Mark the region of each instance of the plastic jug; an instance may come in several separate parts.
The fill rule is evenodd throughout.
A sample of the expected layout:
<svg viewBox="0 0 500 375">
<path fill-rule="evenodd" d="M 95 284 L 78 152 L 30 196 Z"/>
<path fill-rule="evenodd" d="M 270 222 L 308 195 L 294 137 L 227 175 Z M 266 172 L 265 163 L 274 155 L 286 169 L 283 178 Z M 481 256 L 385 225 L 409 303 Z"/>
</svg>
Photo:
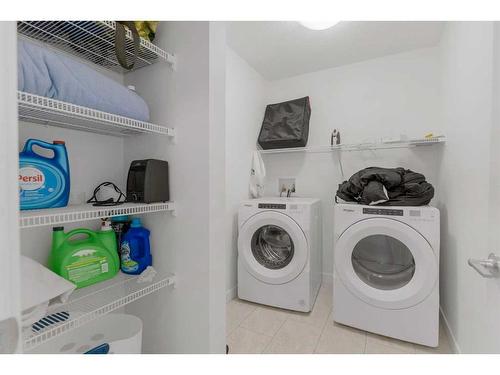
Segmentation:
<svg viewBox="0 0 500 375">
<path fill-rule="evenodd" d="M 142 226 L 139 218 L 134 218 L 131 223 L 129 229 L 122 238 L 120 251 L 121 259 L 121 271 L 128 274 L 141 274 L 145 268 L 152 265 L 152 258 L 150 250 L 150 240 L 149 242 L 150 231 Z"/>
<path fill-rule="evenodd" d="M 49 268 L 56 273 L 77 285 L 77 289 L 90 285 L 112 278 L 118 273 L 120 267 L 115 234 L 111 229 L 98 232 L 83 228 L 64 233 L 64 227 L 55 227 L 53 230 L 52 247 L 49 259 Z M 84 238 L 76 239 L 72 239 L 77 235 L 84 235 Z"/>
<path fill-rule="evenodd" d="M 33 139 L 29 139 L 25 144 L 24 148 L 19 155 L 19 186 L 20 206 L 22 210 L 63 207 L 67 206 L 69 198 L 70 188 L 70 172 L 67 152 L 64 141 L 55 141 L 51 144 L 40 140 Z M 54 154 L 52 158 L 47 157 L 37 154 L 32 150 L 35 145 L 45 149 L 52 150 Z"/>
</svg>

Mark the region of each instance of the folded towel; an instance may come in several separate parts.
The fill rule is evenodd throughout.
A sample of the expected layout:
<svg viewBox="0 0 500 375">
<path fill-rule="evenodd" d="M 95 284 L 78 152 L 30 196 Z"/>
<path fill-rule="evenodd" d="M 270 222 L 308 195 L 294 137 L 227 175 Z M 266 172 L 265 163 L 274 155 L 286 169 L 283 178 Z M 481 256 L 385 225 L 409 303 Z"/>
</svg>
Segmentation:
<svg viewBox="0 0 500 375">
<path fill-rule="evenodd" d="M 22 255 L 21 257 L 21 302 L 23 326 L 29 326 L 40 319 L 45 315 L 50 304 L 65 303 L 68 299 L 70 294 L 75 290 L 76 286 L 72 283 L 61 277 L 35 261 Z"/>
<path fill-rule="evenodd" d="M 64 54 L 56 52 L 24 40 L 18 40 L 18 89 L 25 92 L 67 102 L 86 107 L 143 121 L 149 121 L 149 109 L 145 101 L 137 94 L 123 85 L 100 73 L 88 66 Z"/>
</svg>

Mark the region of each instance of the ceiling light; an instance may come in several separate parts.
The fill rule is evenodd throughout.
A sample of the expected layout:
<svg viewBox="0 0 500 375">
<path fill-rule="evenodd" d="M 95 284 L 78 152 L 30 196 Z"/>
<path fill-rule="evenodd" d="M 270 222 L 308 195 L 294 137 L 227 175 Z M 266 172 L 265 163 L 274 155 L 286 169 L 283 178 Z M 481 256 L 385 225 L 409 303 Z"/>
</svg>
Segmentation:
<svg viewBox="0 0 500 375">
<path fill-rule="evenodd" d="M 323 30 L 328 29 L 334 26 L 341 21 L 298 21 L 301 25 L 309 29 L 314 30 Z"/>
</svg>

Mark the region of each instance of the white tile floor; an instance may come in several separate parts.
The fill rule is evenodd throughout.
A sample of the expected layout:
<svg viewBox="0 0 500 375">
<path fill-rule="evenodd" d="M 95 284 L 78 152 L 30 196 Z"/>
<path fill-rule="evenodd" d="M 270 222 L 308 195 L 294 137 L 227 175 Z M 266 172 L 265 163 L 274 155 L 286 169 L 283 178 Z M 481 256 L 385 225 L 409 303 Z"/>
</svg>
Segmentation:
<svg viewBox="0 0 500 375">
<path fill-rule="evenodd" d="M 440 344 L 438 348 L 430 348 L 385 337 L 333 323 L 332 316 L 332 287 L 322 286 L 312 312 L 308 313 L 300 313 L 256 304 L 236 299 L 227 304 L 227 341 L 231 354 L 256 353 L 278 353 L 287 354 L 300 353 L 359 354 L 363 353 L 372 354 L 411 354 L 422 353 L 427 354 L 438 353 L 442 354 L 451 353 L 449 341 L 443 329 L 440 329 Z"/>
</svg>

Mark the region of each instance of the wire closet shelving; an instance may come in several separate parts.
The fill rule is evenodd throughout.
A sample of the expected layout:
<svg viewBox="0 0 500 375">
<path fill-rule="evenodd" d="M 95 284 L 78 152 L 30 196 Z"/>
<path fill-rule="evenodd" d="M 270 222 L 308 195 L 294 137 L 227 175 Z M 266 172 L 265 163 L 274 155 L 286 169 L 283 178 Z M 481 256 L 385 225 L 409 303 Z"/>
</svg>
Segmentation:
<svg viewBox="0 0 500 375">
<path fill-rule="evenodd" d="M 143 297 L 168 286 L 175 286 L 176 278 L 174 274 L 168 274 L 163 276 L 157 275 L 150 281 L 142 281 L 141 276 L 133 276 L 120 273 L 112 279 L 81 289 L 75 290 L 67 303 L 49 309 L 46 316 L 61 313 L 69 314 L 69 318 L 65 321 L 49 325 L 45 328 L 38 331 L 29 328 L 25 328 L 23 332 L 24 350 L 32 349 L 57 336 L 79 327 L 87 323 L 127 305 Z"/>
<path fill-rule="evenodd" d="M 54 208 L 34 210 L 25 210 L 20 212 L 19 222 L 20 228 L 25 228 L 55 225 L 96 219 L 100 219 L 123 215 L 136 215 L 164 211 L 171 211 L 175 215 L 175 206 L 174 202 L 146 203 L 126 203 L 116 206 L 94 206 L 87 204 L 69 206 L 62 208 Z"/>
<path fill-rule="evenodd" d="M 28 122 L 90 132 L 107 135 L 122 136 L 128 136 L 140 134 L 157 134 L 175 137 L 175 130 L 170 128 L 101 111 L 25 92 L 18 91 L 17 95 L 18 99 L 18 112 L 20 120 Z"/>
<path fill-rule="evenodd" d="M 115 21 L 18 21 L 17 26 L 18 33 L 24 36 L 47 44 L 88 61 L 104 68 L 123 73 L 128 71 L 121 67 L 116 57 L 114 40 L 115 36 L 116 25 Z M 165 51 L 144 38 L 141 38 L 139 52 L 133 70 L 148 66 L 162 60 L 175 67 L 175 56 Z M 132 33 L 126 28 L 126 50 L 127 58 L 132 58 L 134 51 Z"/>
<path fill-rule="evenodd" d="M 341 151 L 345 152 L 371 150 L 386 149 L 410 148 L 435 145 L 445 143 L 445 137 L 436 137 L 432 138 L 429 138 L 380 142 L 366 142 L 360 143 L 320 146 L 313 146 L 293 148 L 269 149 L 258 151 L 262 154 L 297 153 L 324 153 Z"/>
</svg>

